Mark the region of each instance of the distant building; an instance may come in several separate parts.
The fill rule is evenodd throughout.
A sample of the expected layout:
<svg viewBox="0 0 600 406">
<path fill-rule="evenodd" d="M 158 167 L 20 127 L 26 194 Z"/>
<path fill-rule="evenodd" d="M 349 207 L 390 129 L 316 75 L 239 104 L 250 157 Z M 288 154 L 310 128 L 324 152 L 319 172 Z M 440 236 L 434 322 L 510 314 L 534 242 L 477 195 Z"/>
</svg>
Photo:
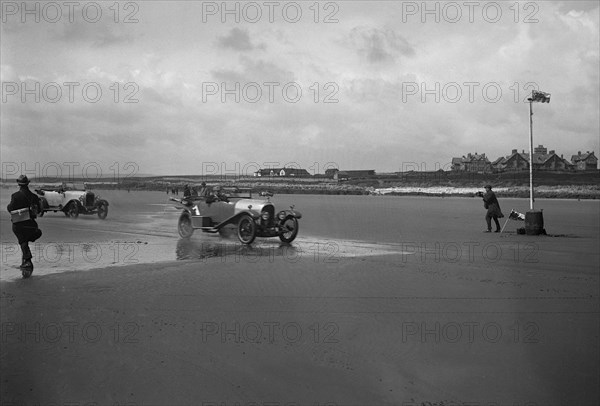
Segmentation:
<svg viewBox="0 0 600 406">
<path fill-rule="evenodd" d="M 554 150 L 549 151 L 542 145 L 540 145 L 534 149 L 533 160 L 533 166 L 535 170 L 558 171 L 573 170 L 573 165 L 561 156 L 557 155 Z M 509 171 L 514 171 L 529 170 L 529 154 L 524 151 L 520 152 L 520 153 L 514 148 L 509 156 L 499 158 L 492 163 L 493 170 L 498 172 Z"/>
<path fill-rule="evenodd" d="M 474 154 L 468 153 L 467 156 L 463 156 L 462 158 L 452 158 L 452 170 L 456 171 L 477 172 L 491 172 L 492 168 L 491 162 L 489 160 L 484 154 L 478 154 L 477 152 Z"/>
<path fill-rule="evenodd" d="M 500 157 L 492 163 L 493 170 L 498 172 L 507 171 L 514 171 L 529 170 L 529 155 L 524 152 L 519 153 L 517 149 L 513 149 L 510 155 L 504 157 Z"/>
<path fill-rule="evenodd" d="M 328 169 L 324 172 L 326 176 L 336 180 L 344 180 L 369 177 L 377 175 L 376 174 L 375 170 L 344 170 L 342 171 L 338 169 Z"/>
<path fill-rule="evenodd" d="M 534 169 L 538 170 L 557 171 L 564 171 L 573 169 L 573 165 L 561 156 L 557 155 L 554 150 L 551 150 L 547 153 L 538 153 L 534 152 L 533 157 L 533 163 Z"/>
<path fill-rule="evenodd" d="M 535 154 L 539 154 L 544 155 L 548 154 L 548 152 L 547 148 L 542 145 L 537 145 L 539 146 L 534 148 L 534 157 L 535 155 Z"/>
<path fill-rule="evenodd" d="M 265 169 L 261 169 L 253 173 L 255 177 L 311 177 L 310 173 L 306 169 L 292 168 L 269 168 Z"/>
<path fill-rule="evenodd" d="M 571 162 L 575 167 L 576 170 L 591 170 L 598 169 L 598 160 L 596 156 L 595 158 L 594 152 L 587 151 L 586 153 L 582 154 L 581 151 L 578 151 L 578 154 L 571 157 Z"/>
</svg>

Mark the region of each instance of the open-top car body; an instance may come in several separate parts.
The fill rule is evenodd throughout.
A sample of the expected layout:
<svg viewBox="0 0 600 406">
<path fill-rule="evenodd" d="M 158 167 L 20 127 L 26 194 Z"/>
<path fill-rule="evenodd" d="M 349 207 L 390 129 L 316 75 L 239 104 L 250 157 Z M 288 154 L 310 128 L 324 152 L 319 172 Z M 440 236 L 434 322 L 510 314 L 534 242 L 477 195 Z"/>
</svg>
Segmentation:
<svg viewBox="0 0 600 406">
<path fill-rule="evenodd" d="M 206 196 L 193 196 L 181 199 L 171 197 L 170 199 L 179 203 L 178 208 L 183 209 L 178 221 L 178 230 L 181 238 L 190 238 L 196 229 L 209 233 L 216 233 L 222 230 L 227 226 L 235 226 L 239 240 L 244 244 L 251 244 L 256 237 L 278 237 L 282 242 L 291 243 L 297 236 L 301 214 L 292 207 L 287 210 L 276 211 L 274 206 L 270 199 L 274 194 L 267 192 L 261 193 L 259 199 L 253 198 L 250 190 L 242 190 L 235 188 L 230 190 L 220 190 L 213 192 Z"/>
<path fill-rule="evenodd" d="M 91 191 L 78 189 L 63 184 L 56 187 L 43 187 L 34 191 L 40 196 L 41 207 L 39 209 L 39 216 L 43 216 L 45 212 L 51 211 L 55 212 L 62 211 L 67 217 L 76 218 L 81 214 L 97 214 L 100 219 L 106 219 L 108 212 L 108 207 L 109 203 L 98 195 Z"/>
</svg>

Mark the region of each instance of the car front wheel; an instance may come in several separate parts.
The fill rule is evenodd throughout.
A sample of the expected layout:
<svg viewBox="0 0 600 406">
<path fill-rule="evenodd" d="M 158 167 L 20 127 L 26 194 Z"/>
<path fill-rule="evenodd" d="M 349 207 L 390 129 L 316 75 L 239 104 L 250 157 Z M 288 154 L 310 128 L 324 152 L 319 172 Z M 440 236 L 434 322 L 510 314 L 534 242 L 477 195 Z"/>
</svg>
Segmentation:
<svg viewBox="0 0 600 406">
<path fill-rule="evenodd" d="M 194 230 L 192 226 L 190 214 L 186 212 L 183 212 L 180 217 L 178 221 L 178 229 L 179 235 L 183 238 L 190 238 L 193 234 Z"/>
<path fill-rule="evenodd" d="M 256 236 L 256 224 L 253 218 L 249 214 L 245 214 L 241 216 L 238 225 L 238 237 L 241 243 L 246 244 L 251 244 L 254 240 Z"/>
<path fill-rule="evenodd" d="M 64 211 L 65 215 L 70 218 L 75 219 L 79 216 L 79 209 L 77 203 L 73 202 L 72 202 L 67 205 L 67 206 Z"/>
<path fill-rule="evenodd" d="M 98 206 L 98 210 L 97 214 L 100 219 L 104 219 L 107 217 L 108 211 L 108 206 L 106 203 L 102 203 Z"/>
<path fill-rule="evenodd" d="M 281 226 L 281 231 L 279 235 L 280 240 L 285 243 L 291 243 L 296 237 L 298 233 L 299 228 L 299 224 L 297 218 L 292 216 L 286 217 Z"/>
</svg>

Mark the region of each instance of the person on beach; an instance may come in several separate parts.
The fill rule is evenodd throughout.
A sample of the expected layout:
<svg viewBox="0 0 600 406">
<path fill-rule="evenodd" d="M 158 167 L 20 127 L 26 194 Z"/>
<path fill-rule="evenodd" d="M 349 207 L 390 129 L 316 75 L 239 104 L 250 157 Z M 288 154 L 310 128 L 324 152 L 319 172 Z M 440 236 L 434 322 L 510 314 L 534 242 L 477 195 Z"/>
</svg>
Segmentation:
<svg viewBox="0 0 600 406">
<path fill-rule="evenodd" d="M 210 193 L 210 192 L 207 187 L 205 182 L 202 182 L 201 184 L 201 188 L 198 194 L 199 196 L 204 197 L 208 196 Z"/>
<path fill-rule="evenodd" d="M 16 236 L 22 252 L 22 258 L 21 269 L 23 278 L 29 278 L 33 272 L 32 255 L 29 246 L 29 242 L 33 242 L 40 238 L 42 234 L 35 219 L 37 216 L 38 209 L 41 205 L 39 197 L 30 191 L 28 187 L 29 181 L 26 175 L 21 175 L 17 180 L 20 190 L 12 194 L 10 203 L 8 204 L 7 209 L 11 214 L 12 230 Z"/>
<path fill-rule="evenodd" d="M 191 196 L 191 192 L 190 188 L 188 184 L 187 184 L 184 186 L 183 193 L 184 198 L 190 197 Z"/>
<path fill-rule="evenodd" d="M 495 221 L 496 228 L 495 232 L 500 232 L 501 228 L 498 219 L 504 217 L 503 213 L 502 213 L 496 196 L 492 189 L 492 185 L 486 185 L 485 188 L 486 192 L 480 195 L 482 196 L 484 204 L 484 208 L 488 210 L 485 217 L 487 225 L 487 229 L 483 232 L 492 232 L 491 219 Z"/>
</svg>

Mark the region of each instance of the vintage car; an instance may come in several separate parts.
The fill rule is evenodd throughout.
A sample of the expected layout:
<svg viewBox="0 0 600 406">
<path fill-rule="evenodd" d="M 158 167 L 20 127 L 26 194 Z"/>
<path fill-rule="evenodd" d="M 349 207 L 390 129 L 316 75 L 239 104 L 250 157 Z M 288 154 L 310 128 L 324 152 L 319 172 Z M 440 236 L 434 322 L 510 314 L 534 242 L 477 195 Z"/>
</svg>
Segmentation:
<svg viewBox="0 0 600 406">
<path fill-rule="evenodd" d="M 38 211 L 39 217 L 43 216 L 45 212 L 51 211 L 55 212 L 62 211 L 67 217 L 76 218 L 81 214 L 97 214 L 100 219 L 106 219 L 108 212 L 108 202 L 91 191 L 84 190 L 80 190 L 64 185 L 52 188 L 45 188 L 35 189 L 35 192 L 40 196 L 41 206 Z"/>
<path fill-rule="evenodd" d="M 172 197 L 169 199 L 180 204 L 176 207 L 183 210 L 178 221 L 178 230 L 181 238 L 190 238 L 196 228 L 208 233 L 216 233 L 224 230 L 224 228 L 234 226 L 237 231 L 238 239 L 244 244 L 251 244 L 258 237 L 278 237 L 283 243 L 291 243 L 297 236 L 301 214 L 291 206 L 289 210 L 281 210 L 277 212 L 270 198 L 274 195 L 269 192 L 260 193 L 261 199 L 254 199 L 250 190 L 242 190 L 235 188 L 231 190 L 221 190 L 217 188 L 206 196 L 192 196 L 181 199 Z"/>
</svg>

